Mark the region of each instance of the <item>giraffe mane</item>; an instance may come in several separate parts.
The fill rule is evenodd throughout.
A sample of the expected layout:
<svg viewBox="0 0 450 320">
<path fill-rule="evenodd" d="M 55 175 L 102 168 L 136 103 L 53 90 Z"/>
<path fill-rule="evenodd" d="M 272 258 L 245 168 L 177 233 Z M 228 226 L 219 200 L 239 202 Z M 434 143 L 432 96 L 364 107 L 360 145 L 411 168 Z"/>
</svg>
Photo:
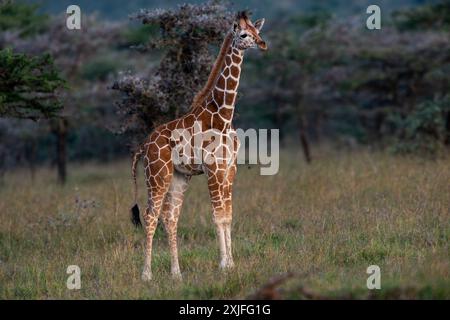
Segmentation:
<svg viewBox="0 0 450 320">
<path fill-rule="evenodd" d="M 239 20 L 241 19 L 246 20 L 246 21 L 250 19 L 249 18 L 251 14 L 252 13 L 247 10 L 243 10 L 245 11 L 239 11 L 236 16 L 236 20 L 240 21 Z"/>
<path fill-rule="evenodd" d="M 228 49 L 231 44 L 232 40 L 232 35 L 230 31 L 226 36 L 222 44 L 221 48 L 213 66 L 205 86 L 202 89 L 194 98 L 191 107 L 191 111 L 195 110 L 198 107 L 202 104 L 207 97 L 210 92 L 214 87 L 220 74 L 222 67 L 223 66 Z"/>
</svg>

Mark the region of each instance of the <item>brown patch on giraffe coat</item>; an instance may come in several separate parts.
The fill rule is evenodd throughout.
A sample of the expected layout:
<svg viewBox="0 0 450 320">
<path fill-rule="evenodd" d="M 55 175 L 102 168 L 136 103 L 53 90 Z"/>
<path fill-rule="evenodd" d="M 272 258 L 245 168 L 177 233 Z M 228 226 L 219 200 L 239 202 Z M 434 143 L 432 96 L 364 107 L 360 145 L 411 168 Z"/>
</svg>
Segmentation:
<svg viewBox="0 0 450 320">
<path fill-rule="evenodd" d="M 212 117 L 212 127 L 216 129 L 220 130 L 225 126 L 225 122 L 219 114 L 214 114 Z"/>
<path fill-rule="evenodd" d="M 169 139 L 165 137 L 161 136 L 159 136 L 154 142 L 160 149 L 164 147 L 165 146 L 169 145 Z"/>
<path fill-rule="evenodd" d="M 179 127 L 187 128 L 188 127 L 192 127 L 195 121 L 195 117 L 192 113 L 184 118 L 182 122 L 180 122 Z"/>
<path fill-rule="evenodd" d="M 213 93 L 214 99 L 215 101 L 218 105 L 219 106 L 223 104 L 224 96 L 224 92 L 216 90 Z M 210 103 L 212 104 L 215 102 Z"/>
<path fill-rule="evenodd" d="M 233 105 L 233 102 L 234 104 L 236 94 L 234 93 L 227 93 L 225 97 L 225 104 L 229 106 Z"/>
<path fill-rule="evenodd" d="M 215 113 L 218 112 L 219 108 L 218 104 L 217 104 L 213 102 L 211 103 L 209 103 L 207 107 L 207 108 L 211 113 Z"/>
<path fill-rule="evenodd" d="M 236 89 L 238 82 L 237 80 L 230 78 L 228 78 L 226 83 L 227 89 L 228 90 L 232 90 L 234 91 Z"/>
<path fill-rule="evenodd" d="M 173 120 L 175 121 L 172 121 L 166 124 L 167 129 L 169 129 L 171 131 L 175 129 L 177 125 L 178 121 L 177 120 Z"/>
<path fill-rule="evenodd" d="M 232 67 L 231 65 L 230 71 L 231 69 L 231 73 L 233 77 L 238 78 L 240 74 L 240 72 L 239 67 L 233 65 Z"/>
<path fill-rule="evenodd" d="M 232 57 L 233 63 L 240 64 L 242 62 L 242 58 L 238 56 L 233 54 Z"/>
<path fill-rule="evenodd" d="M 171 130 L 170 130 L 166 127 L 160 130 L 160 136 L 164 138 L 170 138 L 171 134 Z"/>
<path fill-rule="evenodd" d="M 206 115 L 206 114 L 201 117 L 198 118 L 198 121 L 201 121 L 201 130 L 203 131 L 207 131 L 205 130 L 211 129 L 211 114 Z"/>
<path fill-rule="evenodd" d="M 221 75 L 222 76 L 218 76 L 220 77 L 218 78 L 216 87 L 217 87 L 223 90 L 225 89 L 225 82 L 226 82 L 225 78 Z"/>
</svg>

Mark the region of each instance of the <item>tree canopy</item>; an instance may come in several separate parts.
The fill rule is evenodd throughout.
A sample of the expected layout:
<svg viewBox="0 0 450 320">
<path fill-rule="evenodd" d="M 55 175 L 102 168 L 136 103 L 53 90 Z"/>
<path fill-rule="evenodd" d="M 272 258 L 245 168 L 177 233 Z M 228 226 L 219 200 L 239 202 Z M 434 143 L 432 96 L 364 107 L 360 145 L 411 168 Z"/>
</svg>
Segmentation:
<svg viewBox="0 0 450 320">
<path fill-rule="evenodd" d="M 60 76 L 54 65 L 53 60 L 50 55 L 32 56 L 31 57 L 24 54 L 15 53 L 10 49 L 0 50 L 0 117 L 10 117 L 30 119 L 49 118 L 56 116 L 63 106 L 57 96 L 57 90 L 65 87 L 65 82 Z"/>
</svg>

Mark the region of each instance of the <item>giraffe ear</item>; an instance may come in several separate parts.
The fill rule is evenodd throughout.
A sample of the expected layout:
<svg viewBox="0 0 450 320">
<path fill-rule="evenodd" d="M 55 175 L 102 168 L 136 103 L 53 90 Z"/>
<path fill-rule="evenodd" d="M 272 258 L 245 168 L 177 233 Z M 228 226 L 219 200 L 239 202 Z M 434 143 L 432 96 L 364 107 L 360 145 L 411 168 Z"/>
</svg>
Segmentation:
<svg viewBox="0 0 450 320">
<path fill-rule="evenodd" d="M 258 20 L 254 22 L 254 27 L 259 31 L 257 32 L 261 31 L 262 28 L 264 24 L 265 20 L 263 17 L 262 19 L 258 19 Z"/>
</svg>

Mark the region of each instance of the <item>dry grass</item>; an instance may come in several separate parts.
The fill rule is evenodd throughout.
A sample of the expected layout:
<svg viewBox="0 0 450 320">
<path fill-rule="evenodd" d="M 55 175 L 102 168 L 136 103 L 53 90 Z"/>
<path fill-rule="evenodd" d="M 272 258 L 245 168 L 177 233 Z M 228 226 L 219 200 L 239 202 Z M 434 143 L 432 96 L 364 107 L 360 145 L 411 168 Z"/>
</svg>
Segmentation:
<svg viewBox="0 0 450 320">
<path fill-rule="evenodd" d="M 319 153 L 311 166 L 305 165 L 298 154 L 284 152 L 279 175 L 260 177 L 258 168 L 240 167 L 235 186 L 233 235 L 236 269 L 230 274 L 221 274 L 218 269 L 218 246 L 216 242 L 205 178 L 197 177 L 192 181 L 183 210 L 179 231 L 180 262 L 184 279 L 182 283 L 172 281 L 169 272 L 170 261 L 164 232 L 159 228 L 155 238 L 153 271 L 155 279 L 150 283 L 141 283 L 140 276 L 143 259 L 143 232 L 134 230 L 129 220 L 128 210 L 132 200 L 131 181 L 128 162 L 104 165 L 82 165 L 71 168 L 71 179 L 65 188 L 55 184 L 53 172 L 41 169 L 32 183 L 27 172 L 23 171 L 8 174 L 0 190 L 0 299 L 88 299 L 245 298 L 262 286 L 274 275 L 293 272 L 294 276 L 283 282 L 277 295 L 286 298 L 305 298 L 304 288 L 323 297 L 384 298 L 450 298 L 449 255 L 450 221 L 450 162 L 448 158 L 435 161 L 399 157 L 363 151 L 345 154 L 328 151 Z M 366 268 L 373 264 L 380 265 L 382 273 L 382 290 L 369 293 L 366 287 Z M 82 289 L 71 291 L 66 288 L 66 267 L 74 264 L 80 266 L 82 273 Z M 141 186 L 141 208 L 145 201 L 145 195 Z"/>
</svg>

